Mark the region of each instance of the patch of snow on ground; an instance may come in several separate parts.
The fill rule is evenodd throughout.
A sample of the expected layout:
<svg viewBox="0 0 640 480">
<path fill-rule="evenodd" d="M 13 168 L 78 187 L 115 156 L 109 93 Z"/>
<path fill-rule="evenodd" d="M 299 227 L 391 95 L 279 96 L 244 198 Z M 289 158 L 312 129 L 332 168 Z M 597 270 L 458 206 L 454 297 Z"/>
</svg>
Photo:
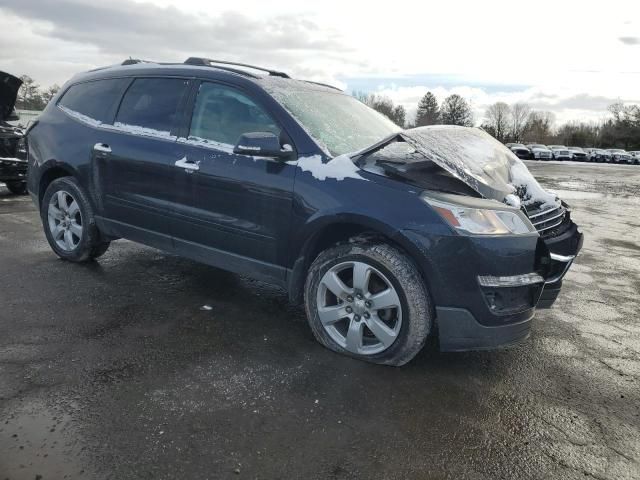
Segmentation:
<svg viewBox="0 0 640 480">
<path fill-rule="evenodd" d="M 346 178 L 352 178 L 362 180 L 366 180 L 359 173 L 359 168 L 356 166 L 348 155 L 340 155 L 324 163 L 320 155 L 312 155 L 314 156 L 300 157 L 297 161 L 287 162 L 287 163 L 298 166 L 302 171 L 311 173 L 314 178 L 323 181 L 329 178 L 335 179 L 340 182 Z"/>
</svg>

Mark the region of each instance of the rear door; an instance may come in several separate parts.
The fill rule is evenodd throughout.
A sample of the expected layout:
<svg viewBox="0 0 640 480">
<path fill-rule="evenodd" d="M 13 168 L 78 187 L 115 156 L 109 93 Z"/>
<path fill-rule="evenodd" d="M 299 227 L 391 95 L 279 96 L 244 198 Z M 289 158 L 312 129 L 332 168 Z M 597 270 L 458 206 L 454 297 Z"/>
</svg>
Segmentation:
<svg viewBox="0 0 640 480">
<path fill-rule="evenodd" d="M 174 186 L 174 164 L 180 153 L 175 133 L 179 125 L 183 107 L 190 81 L 183 78 L 136 78 L 128 88 L 122 99 L 112 128 L 102 129 L 102 137 L 95 143 L 94 150 L 98 189 L 106 222 L 113 233 L 165 249 L 172 248 L 169 226 L 169 204 Z"/>
<path fill-rule="evenodd" d="M 175 246 L 180 253 L 234 271 L 272 280 L 284 280 L 292 205 L 293 186 L 296 166 L 280 160 L 233 154 L 233 148 L 241 134 L 251 132 L 274 132 L 292 144 L 276 119 L 266 106 L 251 94 L 232 85 L 203 81 L 200 85 L 196 85 L 187 138 L 180 142 L 183 149 L 176 178 L 174 206 L 176 214 L 172 224 Z"/>
</svg>

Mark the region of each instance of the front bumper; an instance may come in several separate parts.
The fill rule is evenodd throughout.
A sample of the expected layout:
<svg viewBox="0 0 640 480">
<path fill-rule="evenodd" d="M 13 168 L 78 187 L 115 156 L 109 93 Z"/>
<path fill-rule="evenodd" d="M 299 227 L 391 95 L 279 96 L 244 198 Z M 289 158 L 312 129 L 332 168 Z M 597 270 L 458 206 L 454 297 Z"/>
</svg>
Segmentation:
<svg viewBox="0 0 640 480">
<path fill-rule="evenodd" d="M 529 336 L 534 314 L 533 309 L 528 315 L 516 322 L 505 325 L 495 326 L 482 325 L 467 309 L 437 307 L 436 312 L 438 323 L 438 329 L 440 350 L 450 352 L 476 350 L 487 350 L 511 346 L 525 339 Z"/>
<path fill-rule="evenodd" d="M 561 235 L 545 240 L 550 253 L 550 265 L 545 280 L 544 288 L 537 306 L 538 309 L 545 309 L 551 307 L 559 295 L 562 285 L 563 279 L 583 246 L 584 237 L 576 225 L 572 223 L 571 227 Z"/>
<path fill-rule="evenodd" d="M 573 222 L 568 230 L 556 237 L 544 239 L 537 236 L 507 237 L 473 237 L 455 236 L 444 238 L 437 238 L 413 231 L 403 232 L 421 250 L 421 265 L 436 307 L 436 322 L 441 351 L 456 351 L 491 349 L 515 343 L 527 337 L 529 332 L 536 308 L 548 308 L 553 304 L 559 294 L 563 278 L 582 246 L 583 237 Z M 534 281 L 522 283 L 528 277 Z"/>
<path fill-rule="evenodd" d="M 19 159 L 4 157 L 0 157 L 0 181 L 4 182 L 9 181 L 26 181 L 27 175 L 27 162 Z"/>
</svg>

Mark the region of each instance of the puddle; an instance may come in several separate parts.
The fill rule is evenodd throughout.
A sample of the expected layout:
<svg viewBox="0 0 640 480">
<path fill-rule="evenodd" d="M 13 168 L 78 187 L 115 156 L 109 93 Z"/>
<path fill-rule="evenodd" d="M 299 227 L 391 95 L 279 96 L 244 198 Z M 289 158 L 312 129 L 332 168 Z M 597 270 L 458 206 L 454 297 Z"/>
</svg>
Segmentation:
<svg viewBox="0 0 640 480">
<path fill-rule="evenodd" d="M 31 403 L 15 411 L 4 415 L 0 424 L 0 478 L 11 480 L 31 480 L 35 478 L 50 479 L 74 478 L 86 475 L 90 476 L 82 459 L 84 447 L 83 443 L 72 423 L 71 417 L 64 413 L 51 409 L 40 403 Z"/>
</svg>

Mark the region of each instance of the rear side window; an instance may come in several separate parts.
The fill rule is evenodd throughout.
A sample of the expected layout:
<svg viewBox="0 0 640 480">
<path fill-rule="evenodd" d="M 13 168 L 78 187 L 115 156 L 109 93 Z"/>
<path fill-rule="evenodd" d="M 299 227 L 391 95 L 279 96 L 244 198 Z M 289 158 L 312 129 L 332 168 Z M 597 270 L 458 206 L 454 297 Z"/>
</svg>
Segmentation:
<svg viewBox="0 0 640 480">
<path fill-rule="evenodd" d="M 225 86 L 205 82 L 201 85 L 197 96 L 189 134 L 190 139 L 201 140 L 230 145 L 235 145 L 241 135 L 250 132 L 269 132 L 279 135 L 280 129 L 272 118 L 259 106 L 248 97 L 236 90 Z"/>
<path fill-rule="evenodd" d="M 187 90 L 188 81 L 183 79 L 155 78 L 141 78 L 135 80 L 126 92 L 116 117 L 116 126 L 137 127 L 163 133 L 168 133 L 176 123 L 180 103 Z"/>
<path fill-rule="evenodd" d="M 107 79 L 72 85 L 64 94 L 58 105 L 100 122 L 110 122 L 114 114 L 124 89 L 130 80 L 126 79 Z"/>
</svg>

